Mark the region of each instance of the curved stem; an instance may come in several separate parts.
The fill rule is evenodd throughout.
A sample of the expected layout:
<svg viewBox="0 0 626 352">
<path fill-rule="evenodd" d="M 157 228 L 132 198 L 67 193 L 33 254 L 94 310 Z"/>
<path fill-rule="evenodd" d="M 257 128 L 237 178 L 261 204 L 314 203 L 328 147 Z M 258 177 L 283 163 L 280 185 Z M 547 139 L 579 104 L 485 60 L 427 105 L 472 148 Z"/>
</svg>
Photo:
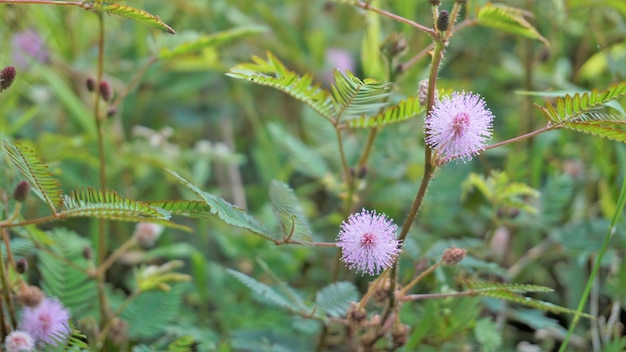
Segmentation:
<svg viewBox="0 0 626 352">
<path fill-rule="evenodd" d="M 436 263 L 422 272 L 401 290 L 399 291 L 398 295 L 398 299 L 401 299 L 413 286 L 419 282 L 425 277 L 431 273 L 437 268 L 443 264 L 443 260 L 440 260 L 440 261 Z"/>
<path fill-rule="evenodd" d="M 485 150 L 493 149 L 494 148 L 513 143 L 521 141 L 550 130 L 561 128 L 561 125 L 553 125 L 549 123 L 545 126 L 537 130 L 503 141 L 485 147 Z"/>
<path fill-rule="evenodd" d="M 367 3 L 361 1 L 355 2 L 355 6 L 362 8 L 366 10 L 370 10 L 384 16 L 392 19 L 398 22 L 406 24 L 419 30 L 432 35 L 436 33 L 434 30 L 428 27 L 422 25 L 418 23 L 392 13 L 372 6 Z"/>
</svg>

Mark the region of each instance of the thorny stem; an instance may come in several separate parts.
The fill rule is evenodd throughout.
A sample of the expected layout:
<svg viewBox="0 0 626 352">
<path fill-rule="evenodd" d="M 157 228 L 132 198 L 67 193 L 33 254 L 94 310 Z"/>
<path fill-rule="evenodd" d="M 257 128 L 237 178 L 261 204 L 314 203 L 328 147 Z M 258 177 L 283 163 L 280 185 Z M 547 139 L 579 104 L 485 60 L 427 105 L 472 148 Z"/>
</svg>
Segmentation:
<svg viewBox="0 0 626 352">
<path fill-rule="evenodd" d="M 10 289 L 8 277 L 8 273 L 5 267 L 5 264 L 3 260 L 0 260 L 0 274 L 2 282 L 2 294 L 7 307 L 8 307 L 9 314 L 13 327 L 17 327 L 17 321 L 15 311 L 10 295 Z M 7 230 L 3 230 L 3 232 Z"/>
<path fill-rule="evenodd" d="M 388 271 L 389 270 L 386 270 L 371 284 L 368 290 L 359 303 L 357 309 L 362 309 L 368 301 L 369 299 L 378 287 L 383 280 L 387 277 Z"/>
</svg>

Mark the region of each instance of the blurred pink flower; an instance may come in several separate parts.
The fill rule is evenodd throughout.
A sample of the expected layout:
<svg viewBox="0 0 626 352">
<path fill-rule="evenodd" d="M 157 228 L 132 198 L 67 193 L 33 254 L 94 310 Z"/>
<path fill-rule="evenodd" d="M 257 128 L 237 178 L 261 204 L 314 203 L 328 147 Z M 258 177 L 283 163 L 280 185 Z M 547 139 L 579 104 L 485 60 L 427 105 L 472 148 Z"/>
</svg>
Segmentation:
<svg viewBox="0 0 626 352">
<path fill-rule="evenodd" d="M 32 337 L 27 333 L 19 330 L 15 330 L 5 337 L 4 346 L 7 352 L 13 352 L 30 351 L 34 350 L 34 342 Z"/>
<path fill-rule="evenodd" d="M 339 71 L 344 72 L 347 70 L 353 72 L 355 68 L 354 60 L 349 52 L 343 49 L 337 48 L 330 48 L 325 51 L 325 56 L 327 67 L 331 68 L 323 73 L 328 82 L 333 82 L 333 76 L 332 69 L 336 69 Z"/>
<path fill-rule="evenodd" d="M 41 63 L 45 63 L 49 62 L 49 52 L 44 41 L 39 34 L 33 29 L 28 29 L 14 34 L 12 38 L 12 48 L 13 58 L 15 65 L 22 69 L 26 68 L 30 60 L 35 60 Z"/>
<path fill-rule="evenodd" d="M 477 94 L 462 92 L 454 92 L 451 96 L 445 97 L 435 103 L 433 109 L 425 121 L 426 137 L 426 143 L 445 161 L 459 158 L 466 161 L 471 159 L 486 147 L 486 141 L 492 137 L 492 123 L 494 116 L 486 107 L 484 100 Z"/>
<path fill-rule="evenodd" d="M 368 211 L 364 209 L 359 213 L 352 214 L 347 221 L 342 223 L 340 232 L 337 239 L 337 244 L 342 250 L 342 255 L 341 260 L 345 262 L 348 268 L 355 268 L 363 273 L 376 274 L 392 265 L 400 251 L 399 247 L 400 241 L 396 239 L 396 232 L 397 226 L 384 214 L 378 214 L 374 211 Z"/>
<path fill-rule="evenodd" d="M 52 343 L 57 338 L 70 335 L 69 320 L 70 315 L 63 305 L 55 299 L 45 297 L 39 305 L 33 308 L 29 307 L 25 307 L 23 311 L 20 327 L 23 331 L 27 332 L 37 341 L 41 341 L 47 343 Z"/>
</svg>

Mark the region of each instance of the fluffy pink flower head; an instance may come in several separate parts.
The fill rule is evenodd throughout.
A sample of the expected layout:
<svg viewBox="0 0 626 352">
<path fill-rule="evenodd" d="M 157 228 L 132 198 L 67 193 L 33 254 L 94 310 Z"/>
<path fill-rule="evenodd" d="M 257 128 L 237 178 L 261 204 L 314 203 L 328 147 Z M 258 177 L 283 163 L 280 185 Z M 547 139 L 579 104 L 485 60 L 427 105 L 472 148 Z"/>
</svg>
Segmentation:
<svg viewBox="0 0 626 352">
<path fill-rule="evenodd" d="M 27 333 L 19 330 L 15 330 L 5 337 L 4 345 L 6 352 L 13 352 L 30 351 L 34 350 L 34 342 L 32 337 Z"/>
<path fill-rule="evenodd" d="M 477 94 L 462 92 L 455 92 L 449 96 L 443 98 L 434 105 L 433 109 L 425 121 L 426 137 L 426 143 L 445 161 L 459 158 L 465 161 L 469 160 L 476 155 L 486 147 L 486 141 L 492 137 L 492 123 L 494 116 L 486 107 L 484 100 Z"/>
<path fill-rule="evenodd" d="M 341 260 L 345 262 L 346 266 L 351 269 L 355 268 L 363 273 L 376 274 L 389 267 L 393 264 L 400 251 L 399 247 L 400 241 L 396 239 L 396 232 L 397 226 L 384 214 L 378 214 L 374 211 L 368 211 L 364 209 L 359 213 L 352 214 L 347 220 L 342 223 L 340 232 L 337 239 L 337 244 L 342 250 L 342 255 Z"/>
<path fill-rule="evenodd" d="M 47 343 L 52 343 L 56 339 L 63 336 L 67 336 L 70 334 L 69 323 L 70 314 L 58 300 L 45 297 L 39 305 L 33 308 L 29 307 L 25 307 L 22 314 L 22 318 L 20 328 L 31 335 L 37 341 L 41 341 Z"/>
</svg>

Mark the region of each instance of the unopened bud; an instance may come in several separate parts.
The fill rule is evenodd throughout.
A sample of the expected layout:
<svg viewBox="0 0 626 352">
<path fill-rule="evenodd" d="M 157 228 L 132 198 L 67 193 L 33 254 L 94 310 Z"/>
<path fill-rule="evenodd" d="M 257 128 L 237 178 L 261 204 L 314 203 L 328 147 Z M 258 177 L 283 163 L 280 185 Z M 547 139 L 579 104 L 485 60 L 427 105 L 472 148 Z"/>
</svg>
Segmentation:
<svg viewBox="0 0 626 352">
<path fill-rule="evenodd" d="M 427 106 L 428 90 L 429 79 L 424 79 L 419 82 L 418 90 L 417 94 L 419 103 L 424 106 Z M 434 95 L 434 100 L 435 102 L 439 99 L 438 92 L 435 88 Z"/>
<path fill-rule="evenodd" d="M 90 260 L 92 257 L 92 251 L 91 247 L 87 246 L 86 245 L 83 249 L 83 256 L 86 260 Z"/>
<path fill-rule="evenodd" d="M 25 258 L 21 258 L 17 260 L 15 264 L 16 266 L 16 271 L 20 274 L 21 274 L 25 273 L 28 269 L 28 263 L 26 259 Z"/>
<path fill-rule="evenodd" d="M 13 82 L 14 81 L 16 76 L 16 72 L 15 67 L 11 66 L 7 66 L 1 71 L 0 72 L 0 92 L 5 90 L 10 87 Z"/>
<path fill-rule="evenodd" d="M 112 106 L 108 108 L 106 113 L 107 117 L 111 117 L 117 114 L 117 108 L 114 106 Z"/>
<path fill-rule="evenodd" d="M 367 316 L 365 309 L 361 308 L 359 308 L 357 303 L 352 302 L 349 307 L 347 311 L 347 318 L 349 322 L 352 322 L 359 326 L 366 318 Z"/>
<path fill-rule="evenodd" d="M 391 334 L 392 334 L 393 343 L 395 348 L 399 348 L 405 345 L 409 334 L 410 332 L 410 328 L 408 325 L 402 324 L 397 324 L 393 326 Z"/>
<path fill-rule="evenodd" d="M 446 249 L 442 255 L 442 259 L 444 264 L 447 265 L 455 265 L 461 261 L 465 258 L 467 251 L 464 249 L 453 246 L 447 249 Z"/>
<path fill-rule="evenodd" d="M 437 25 L 437 30 L 441 31 L 439 32 L 444 32 L 448 30 L 449 24 L 449 12 L 446 10 L 442 10 L 439 14 L 436 25 Z"/>
<path fill-rule="evenodd" d="M 45 297 L 44 291 L 35 286 L 31 286 L 23 285 L 17 294 L 17 298 L 20 303 L 24 306 L 29 307 L 37 307 Z"/>
<path fill-rule="evenodd" d="M 392 58 L 401 55 L 405 50 L 407 46 L 406 39 L 399 33 L 393 32 L 385 39 L 381 45 L 381 51 L 388 57 Z"/>
<path fill-rule="evenodd" d="M 30 185 L 28 181 L 21 181 L 15 188 L 14 190 L 13 197 L 17 202 L 24 202 L 26 199 L 30 190 Z"/>
<path fill-rule="evenodd" d="M 144 248 L 148 248 L 152 247 L 160 235 L 163 230 L 163 226 L 157 224 L 149 223 L 138 223 L 133 234 L 137 242 L 140 246 Z"/>
<path fill-rule="evenodd" d="M 96 87 L 96 83 L 94 78 L 92 77 L 88 77 L 86 80 L 86 87 L 89 92 L 94 92 Z"/>
<path fill-rule="evenodd" d="M 101 81 L 99 87 L 99 91 L 101 96 L 104 101 L 108 102 L 112 97 L 112 90 L 110 84 L 106 81 Z"/>
<path fill-rule="evenodd" d="M 441 3 L 441 1 L 439 0 L 428 0 L 431 5 L 434 6 L 439 6 Z"/>
</svg>

